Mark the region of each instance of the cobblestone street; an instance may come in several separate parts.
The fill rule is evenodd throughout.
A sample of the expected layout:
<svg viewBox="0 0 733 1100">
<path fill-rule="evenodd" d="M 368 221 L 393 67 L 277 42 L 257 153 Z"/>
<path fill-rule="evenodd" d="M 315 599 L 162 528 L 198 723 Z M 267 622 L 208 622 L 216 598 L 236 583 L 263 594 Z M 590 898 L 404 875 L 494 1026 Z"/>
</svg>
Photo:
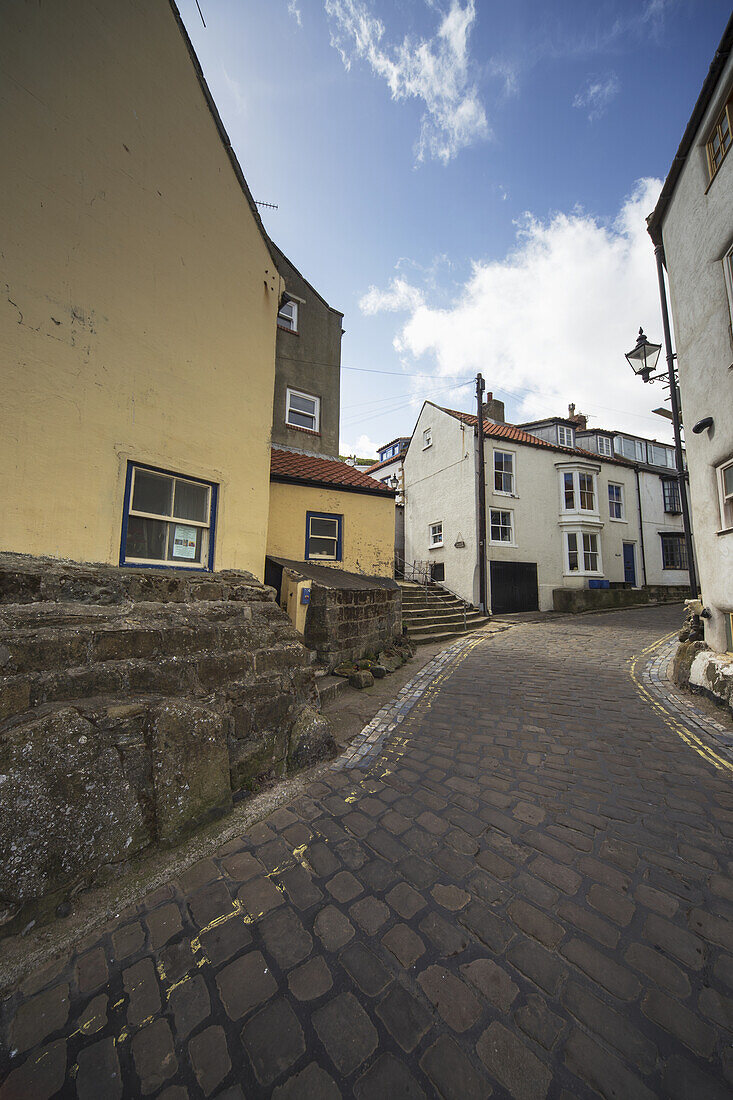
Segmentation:
<svg viewBox="0 0 733 1100">
<path fill-rule="evenodd" d="M 657 644 L 679 626 L 679 605 L 519 625 L 493 637 L 471 636 L 437 657 L 349 751 L 301 796 L 76 946 L 77 952 L 28 977 L 4 1004 L 0 1100 L 156 1096 L 164 1100 L 207 1097 L 337 1098 L 443 1097 L 448 1100 L 495 1097 L 713 1100 L 733 1095 L 733 777 L 723 728 L 666 699 Z"/>
</svg>

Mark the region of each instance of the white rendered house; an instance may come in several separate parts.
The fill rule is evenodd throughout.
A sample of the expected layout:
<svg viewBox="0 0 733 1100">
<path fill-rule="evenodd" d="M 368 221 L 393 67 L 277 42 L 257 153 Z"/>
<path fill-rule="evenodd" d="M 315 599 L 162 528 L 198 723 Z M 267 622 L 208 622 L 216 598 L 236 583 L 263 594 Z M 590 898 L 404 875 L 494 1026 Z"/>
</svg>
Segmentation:
<svg viewBox="0 0 733 1100">
<path fill-rule="evenodd" d="M 733 21 L 731 17 L 714 58 L 654 212 L 648 220 L 650 234 L 666 265 L 674 327 L 689 476 L 691 507 L 702 601 L 711 616 L 705 620 L 705 640 L 715 652 L 733 652 L 733 317 L 733 55 Z"/>
<path fill-rule="evenodd" d="M 642 566 L 635 472 L 632 464 L 616 455 L 605 456 L 543 440 L 515 426 L 484 420 L 489 602 L 493 612 L 553 609 L 553 590 L 609 583 L 640 585 Z M 433 562 L 437 569 L 433 574 L 461 597 L 476 605 L 478 599 L 477 416 L 445 409 L 425 401 L 404 460 L 405 524 L 405 560 Z"/>
</svg>

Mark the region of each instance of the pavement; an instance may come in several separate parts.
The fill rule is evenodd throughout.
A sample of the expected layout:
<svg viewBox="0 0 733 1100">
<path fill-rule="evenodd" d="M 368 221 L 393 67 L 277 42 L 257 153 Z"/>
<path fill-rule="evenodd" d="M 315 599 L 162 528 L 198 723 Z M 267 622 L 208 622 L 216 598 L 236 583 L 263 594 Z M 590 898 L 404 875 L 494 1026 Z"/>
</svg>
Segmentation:
<svg viewBox="0 0 733 1100">
<path fill-rule="evenodd" d="M 493 1097 L 705 1100 L 733 1096 L 733 775 L 724 726 L 670 691 L 660 657 L 680 622 L 680 607 L 665 606 L 523 624 L 497 635 L 467 637 L 442 650 L 376 715 L 355 745 L 270 814 L 19 982 L 3 1003 L 0 1099 L 227 1098 L 442 1097 L 447 1100 Z"/>
</svg>

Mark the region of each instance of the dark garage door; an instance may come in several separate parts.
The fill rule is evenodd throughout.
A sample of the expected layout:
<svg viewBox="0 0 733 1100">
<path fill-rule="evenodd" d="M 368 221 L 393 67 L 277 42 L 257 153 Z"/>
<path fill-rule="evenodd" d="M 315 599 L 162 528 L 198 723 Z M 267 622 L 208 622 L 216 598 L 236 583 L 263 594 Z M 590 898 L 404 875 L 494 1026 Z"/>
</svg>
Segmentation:
<svg viewBox="0 0 733 1100">
<path fill-rule="evenodd" d="M 490 566 L 491 600 L 491 609 L 494 614 L 538 610 L 538 587 L 536 563 L 522 562 L 507 562 L 491 561 Z"/>
</svg>

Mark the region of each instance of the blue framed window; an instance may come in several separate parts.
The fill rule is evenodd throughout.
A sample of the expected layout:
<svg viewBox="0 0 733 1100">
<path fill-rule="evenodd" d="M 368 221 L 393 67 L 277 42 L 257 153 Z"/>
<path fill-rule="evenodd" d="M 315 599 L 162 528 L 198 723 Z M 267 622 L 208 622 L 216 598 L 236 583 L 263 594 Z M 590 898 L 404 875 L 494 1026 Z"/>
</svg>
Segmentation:
<svg viewBox="0 0 733 1100">
<path fill-rule="evenodd" d="M 215 520 L 218 488 L 216 484 L 142 464 L 130 462 L 127 469 L 120 554 L 120 565 L 154 568 L 169 568 L 199 570 L 213 570 Z"/>
<path fill-rule="evenodd" d="M 343 516 L 334 514 L 306 512 L 306 521 L 305 560 L 311 560 L 342 561 L 342 538 Z"/>
</svg>

